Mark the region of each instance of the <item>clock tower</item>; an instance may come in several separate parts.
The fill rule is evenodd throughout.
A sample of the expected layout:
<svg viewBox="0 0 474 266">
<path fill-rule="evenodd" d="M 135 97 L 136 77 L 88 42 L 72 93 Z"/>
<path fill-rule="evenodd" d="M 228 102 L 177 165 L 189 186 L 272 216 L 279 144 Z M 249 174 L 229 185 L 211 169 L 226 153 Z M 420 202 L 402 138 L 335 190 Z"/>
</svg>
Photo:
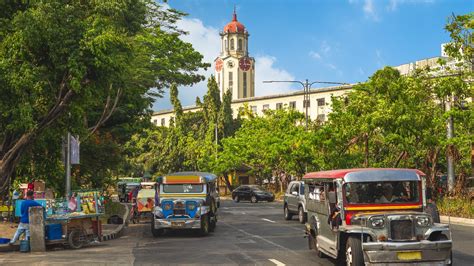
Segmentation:
<svg viewBox="0 0 474 266">
<path fill-rule="evenodd" d="M 220 55 L 214 60 L 215 70 L 215 78 L 220 90 L 222 96 L 225 91 L 231 90 L 233 100 L 251 97 L 255 96 L 255 61 L 253 57 L 249 57 L 248 48 L 248 39 L 249 35 L 244 25 L 237 21 L 237 16 L 234 7 L 234 11 L 232 21 L 226 25 L 220 34 L 221 38 L 221 50 Z"/>
</svg>

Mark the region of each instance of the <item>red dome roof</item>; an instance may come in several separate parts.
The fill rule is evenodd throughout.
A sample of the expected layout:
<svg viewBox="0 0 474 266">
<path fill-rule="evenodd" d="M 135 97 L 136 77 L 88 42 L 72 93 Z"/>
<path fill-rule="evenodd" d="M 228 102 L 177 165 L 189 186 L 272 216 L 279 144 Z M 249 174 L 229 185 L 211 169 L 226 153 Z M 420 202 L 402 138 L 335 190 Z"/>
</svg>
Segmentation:
<svg viewBox="0 0 474 266">
<path fill-rule="evenodd" d="M 239 22 L 237 20 L 237 16 L 235 12 L 234 12 L 232 21 L 225 26 L 223 31 L 225 32 L 236 33 L 241 33 L 245 32 L 245 26 Z"/>
</svg>

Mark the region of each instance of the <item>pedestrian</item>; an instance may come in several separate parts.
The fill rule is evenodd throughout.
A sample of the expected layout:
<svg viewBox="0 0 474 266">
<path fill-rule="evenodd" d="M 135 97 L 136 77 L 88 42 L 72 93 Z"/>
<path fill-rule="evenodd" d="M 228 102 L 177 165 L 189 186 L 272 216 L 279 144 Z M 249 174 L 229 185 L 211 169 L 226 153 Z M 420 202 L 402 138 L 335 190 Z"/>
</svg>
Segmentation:
<svg viewBox="0 0 474 266">
<path fill-rule="evenodd" d="M 38 206 L 42 207 L 39 203 L 33 200 L 34 191 L 30 190 L 27 193 L 27 199 L 22 202 L 21 205 L 21 215 L 20 222 L 18 226 L 18 228 L 13 238 L 10 242 L 10 244 L 14 244 L 19 238 L 25 232 L 25 236 L 28 241 L 30 236 L 29 227 L 29 208 L 32 207 Z"/>
</svg>

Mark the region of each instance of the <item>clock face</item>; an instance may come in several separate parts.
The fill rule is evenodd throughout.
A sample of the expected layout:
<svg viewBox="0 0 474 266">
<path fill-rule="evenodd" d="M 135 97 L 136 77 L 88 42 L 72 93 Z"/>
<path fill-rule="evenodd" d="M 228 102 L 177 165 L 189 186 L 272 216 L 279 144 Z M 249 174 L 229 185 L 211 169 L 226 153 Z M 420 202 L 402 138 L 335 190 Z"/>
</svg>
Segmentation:
<svg viewBox="0 0 474 266">
<path fill-rule="evenodd" d="M 252 66 L 252 62 L 249 57 L 244 57 L 239 60 L 239 65 L 240 69 L 244 71 L 248 71 L 251 67 Z"/>
<path fill-rule="evenodd" d="M 218 72 L 220 72 L 222 69 L 223 65 L 223 61 L 220 59 L 219 58 L 216 62 L 215 66 L 215 70 Z"/>
<path fill-rule="evenodd" d="M 234 66 L 234 62 L 232 61 L 228 61 L 227 65 L 229 68 L 233 68 Z"/>
</svg>

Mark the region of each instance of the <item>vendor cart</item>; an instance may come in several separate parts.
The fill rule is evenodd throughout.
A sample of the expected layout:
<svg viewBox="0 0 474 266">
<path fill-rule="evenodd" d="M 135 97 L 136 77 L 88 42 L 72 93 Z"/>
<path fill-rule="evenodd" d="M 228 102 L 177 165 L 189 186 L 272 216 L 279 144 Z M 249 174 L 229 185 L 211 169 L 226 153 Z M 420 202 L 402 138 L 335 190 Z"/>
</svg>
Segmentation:
<svg viewBox="0 0 474 266">
<path fill-rule="evenodd" d="M 63 244 L 75 249 L 77 249 L 92 242 L 100 241 L 102 236 L 101 227 L 101 223 L 99 217 L 105 213 L 103 199 L 97 191 L 76 191 L 71 198 L 64 200 L 56 200 L 51 213 L 46 216 L 46 244 Z"/>
<path fill-rule="evenodd" d="M 47 231 L 50 230 L 46 235 L 48 239 L 46 239 L 46 244 L 63 244 L 69 246 L 70 248 L 77 249 L 92 242 L 101 240 L 101 224 L 99 218 L 100 214 L 70 215 L 47 217 Z M 53 230 L 60 230 L 55 232 L 50 232 Z"/>
</svg>

